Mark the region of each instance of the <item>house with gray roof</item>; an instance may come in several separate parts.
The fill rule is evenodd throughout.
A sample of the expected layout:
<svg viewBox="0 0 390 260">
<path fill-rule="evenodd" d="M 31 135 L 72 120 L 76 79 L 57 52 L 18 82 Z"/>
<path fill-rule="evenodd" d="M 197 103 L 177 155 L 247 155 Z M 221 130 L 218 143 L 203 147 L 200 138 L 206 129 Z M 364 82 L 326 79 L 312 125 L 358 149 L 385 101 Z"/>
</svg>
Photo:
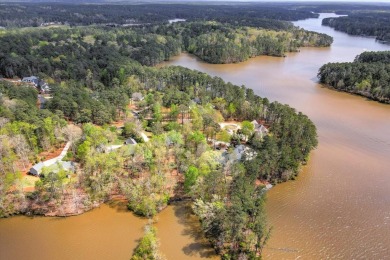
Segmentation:
<svg viewBox="0 0 390 260">
<path fill-rule="evenodd" d="M 132 138 L 129 138 L 125 140 L 124 144 L 127 145 L 134 145 L 138 143 Z"/>
<path fill-rule="evenodd" d="M 50 86 L 46 83 L 42 81 L 42 83 L 40 87 L 42 93 L 50 93 L 51 91 L 51 90 Z"/>
<path fill-rule="evenodd" d="M 40 162 L 29 169 L 29 174 L 36 176 L 40 176 L 42 173 L 43 167 L 45 167 L 49 168 L 50 171 L 54 172 L 58 172 L 62 169 L 63 169 L 70 172 L 75 172 L 75 165 L 73 162 L 67 161 L 58 161 L 54 164 L 48 165 L 43 162 Z"/>
<path fill-rule="evenodd" d="M 132 100 L 135 101 L 142 101 L 144 98 L 142 94 L 138 92 L 136 92 L 132 94 Z"/>
<path fill-rule="evenodd" d="M 22 82 L 28 83 L 32 83 L 33 84 L 37 87 L 39 84 L 39 78 L 35 76 L 31 76 L 29 77 L 24 77 L 22 80 Z"/>
<path fill-rule="evenodd" d="M 39 176 L 41 174 L 42 170 L 42 169 L 45 165 L 44 166 L 43 162 L 38 162 L 40 163 L 36 164 L 30 168 L 29 173 L 30 174 L 35 176 Z"/>
<path fill-rule="evenodd" d="M 251 122 L 254 126 L 254 132 L 256 133 L 253 133 L 261 138 L 265 137 L 269 132 L 269 131 L 264 125 L 260 124 L 255 120 L 254 120 Z"/>
</svg>

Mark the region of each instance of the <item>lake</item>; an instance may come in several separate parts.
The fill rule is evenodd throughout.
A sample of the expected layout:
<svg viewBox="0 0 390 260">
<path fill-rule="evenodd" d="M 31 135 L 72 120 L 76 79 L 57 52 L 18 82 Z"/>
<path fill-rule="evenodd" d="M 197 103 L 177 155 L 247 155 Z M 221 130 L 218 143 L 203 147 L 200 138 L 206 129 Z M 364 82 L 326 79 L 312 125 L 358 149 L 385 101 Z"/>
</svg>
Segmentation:
<svg viewBox="0 0 390 260">
<path fill-rule="evenodd" d="M 351 61 L 363 51 L 373 51 L 390 50 L 390 46 L 378 43 L 372 38 L 351 36 L 321 25 L 321 19 L 335 14 L 321 14 L 320 19 L 311 19 L 295 22 L 296 25 L 305 29 L 328 34 L 334 37 L 334 42 L 330 48 L 301 48 L 300 52 L 288 54 L 286 58 L 260 56 L 238 64 L 214 65 L 205 63 L 191 55 L 183 54 L 166 63 L 170 65 L 178 65 L 202 71 L 238 85 L 245 85 L 254 90 L 256 94 L 274 101 L 285 103 L 308 115 L 316 124 L 319 137 L 319 147 L 312 152 L 309 163 L 304 169 L 297 180 L 278 185 L 271 190 L 268 195 L 267 210 L 270 221 L 274 229 L 268 245 L 264 253 L 265 259 L 295 259 L 301 257 L 305 259 L 342 258 L 384 259 L 390 256 L 390 106 L 367 100 L 361 97 L 328 89 L 317 84 L 317 71 L 324 63 Z"/>
<path fill-rule="evenodd" d="M 300 52 L 287 54 L 285 58 L 260 56 L 238 64 L 215 65 L 207 64 L 188 54 L 182 54 L 163 65 L 179 65 L 202 71 L 239 85 L 245 85 L 261 96 L 287 104 L 308 115 L 318 127 L 319 145 L 312 153 L 308 165 L 304 167 L 297 180 L 277 185 L 268 192 L 267 212 L 273 229 L 272 236 L 264 252 L 264 259 L 321 259 L 325 258 L 368 259 L 384 259 L 390 256 L 390 106 L 367 100 L 361 97 L 330 90 L 317 84 L 316 74 L 321 65 L 328 62 L 352 61 L 357 55 L 366 50 L 389 50 L 390 46 L 377 43 L 373 38 L 353 37 L 321 25 L 321 19 L 334 14 L 321 14 L 320 19 L 310 19 L 294 23 L 306 29 L 328 34 L 334 37 L 334 44 L 328 48 L 302 48 Z M 143 226 L 148 222 L 127 211 L 123 205 L 104 205 L 99 208 L 79 216 L 67 218 L 49 218 L 20 216 L 0 220 L 0 259 L 129 259 L 131 254 L 143 232 Z M 177 204 L 170 206 L 158 215 L 158 235 L 161 241 L 161 251 L 170 259 L 188 259 L 217 258 L 200 232 L 199 222 L 192 214 L 187 204 Z"/>
</svg>

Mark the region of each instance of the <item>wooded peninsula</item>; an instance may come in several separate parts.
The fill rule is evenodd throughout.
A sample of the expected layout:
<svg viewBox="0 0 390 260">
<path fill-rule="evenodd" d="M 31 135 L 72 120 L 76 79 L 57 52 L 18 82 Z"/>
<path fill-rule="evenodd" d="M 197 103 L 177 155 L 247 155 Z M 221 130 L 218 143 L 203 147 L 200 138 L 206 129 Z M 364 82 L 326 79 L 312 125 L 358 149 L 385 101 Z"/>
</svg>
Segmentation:
<svg viewBox="0 0 390 260">
<path fill-rule="evenodd" d="M 332 88 L 347 92 L 361 95 L 370 99 L 385 103 L 390 103 L 390 77 L 389 73 L 390 69 L 390 51 L 383 51 L 381 52 L 364 52 L 355 58 L 354 62 L 336 63 L 329 63 L 322 66 L 319 70 L 318 75 L 320 82 Z"/>
<path fill-rule="evenodd" d="M 334 18 L 329 18 L 323 19 L 322 24 L 333 28 L 339 31 L 347 33 L 351 35 L 368 36 L 375 37 L 379 41 L 386 43 L 390 43 L 390 27 L 389 22 L 390 18 L 390 14 L 389 10 L 385 12 L 381 10 L 366 12 L 368 11 L 362 11 L 349 14 L 345 16 Z"/>
</svg>

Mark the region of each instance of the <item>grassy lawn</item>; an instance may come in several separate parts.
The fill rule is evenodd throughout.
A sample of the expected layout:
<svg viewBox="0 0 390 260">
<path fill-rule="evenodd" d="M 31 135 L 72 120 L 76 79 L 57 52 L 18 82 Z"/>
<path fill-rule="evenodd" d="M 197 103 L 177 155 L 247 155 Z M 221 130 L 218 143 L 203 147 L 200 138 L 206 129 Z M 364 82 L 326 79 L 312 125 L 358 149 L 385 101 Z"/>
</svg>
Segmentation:
<svg viewBox="0 0 390 260">
<path fill-rule="evenodd" d="M 123 144 L 126 139 L 122 137 L 118 137 L 112 144 L 113 145 L 119 145 Z"/>
<path fill-rule="evenodd" d="M 32 187 L 36 186 L 35 185 L 35 183 L 38 179 L 39 181 L 39 178 L 34 176 L 28 175 L 24 176 L 23 175 L 22 182 L 23 188 Z"/>
<path fill-rule="evenodd" d="M 24 177 L 23 175 L 22 181 L 23 189 L 33 187 L 35 187 L 35 182 L 39 180 L 39 177 L 37 177 L 30 175 L 25 175 Z M 65 185 L 72 182 L 72 183 L 77 182 L 78 178 L 77 174 L 71 174 L 71 178 L 70 179 L 68 178 L 64 179 L 64 182 L 63 182 Z"/>
</svg>

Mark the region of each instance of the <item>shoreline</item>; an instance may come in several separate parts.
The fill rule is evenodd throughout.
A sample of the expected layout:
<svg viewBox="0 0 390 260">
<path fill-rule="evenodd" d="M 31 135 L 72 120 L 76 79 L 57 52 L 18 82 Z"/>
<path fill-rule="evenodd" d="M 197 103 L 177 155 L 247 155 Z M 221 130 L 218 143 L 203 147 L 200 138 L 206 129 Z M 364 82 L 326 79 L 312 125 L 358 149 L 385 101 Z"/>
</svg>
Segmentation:
<svg viewBox="0 0 390 260">
<path fill-rule="evenodd" d="M 8 218 L 20 215 L 28 216 L 32 217 L 36 216 L 45 217 L 59 217 L 64 218 L 81 215 L 99 207 L 104 204 L 119 202 L 127 203 L 128 201 L 124 195 L 117 193 L 111 194 L 107 199 L 101 200 L 90 201 L 87 193 L 81 190 L 70 190 L 65 194 L 61 202 L 52 201 L 44 202 L 38 202 L 35 198 L 35 200 L 30 197 L 31 193 L 27 192 L 23 192 L 24 200 L 14 204 L 19 206 L 14 212 L 6 216 L 0 218 Z M 167 205 L 159 210 L 157 214 L 173 203 L 182 202 L 187 202 L 192 200 L 192 198 L 184 195 L 180 196 L 176 194 L 172 194 L 169 199 Z M 256 180 L 255 184 L 256 186 L 263 185 L 267 192 L 275 186 L 267 181 L 261 180 Z M 142 216 L 135 214 L 138 217 L 142 218 Z M 127 211 L 131 212 L 133 211 L 129 210 Z"/>
<path fill-rule="evenodd" d="M 386 100 L 381 100 L 374 97 L 369 96 L 359 92 L 351 91 L 344 90 L 335 88 L 330 85 L 325 84 L 318 81 L 317 83 L 321 85 L 324 88 L 326 88 L 334 91 L 341 92 L 357 96 L 362 97 L 368 99 L 365 101 L 374 101 L 383 104 L 390 105 L 390 99 Z"/>
</svg>

